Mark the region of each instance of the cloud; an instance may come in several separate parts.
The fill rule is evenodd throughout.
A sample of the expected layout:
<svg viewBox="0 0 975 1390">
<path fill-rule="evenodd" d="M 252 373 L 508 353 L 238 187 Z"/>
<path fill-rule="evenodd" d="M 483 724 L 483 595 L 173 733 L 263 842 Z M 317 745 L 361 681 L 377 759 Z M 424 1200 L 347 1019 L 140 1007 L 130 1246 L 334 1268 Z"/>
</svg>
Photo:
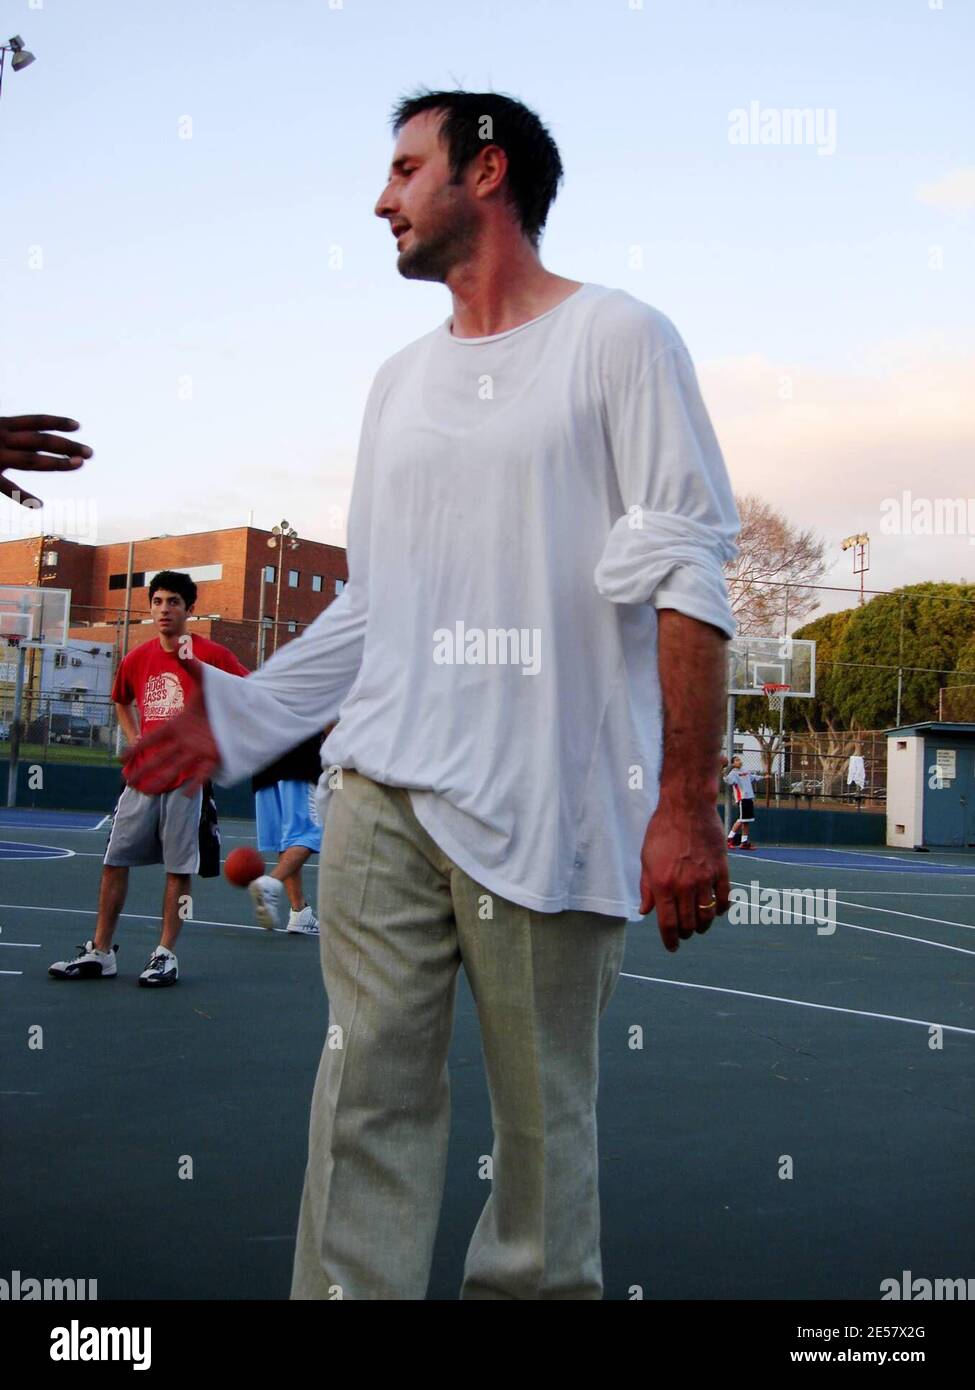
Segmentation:
<svg viewBox="0 0 975 1390">
<path fill-rule="evenodd" d="M 917 200 L 921 203 L 949 210 L 964 209 L 975 206 L 975 166 L 968 166 L 952 170 L 936 181 L 920 185 L 916 191 Z"/>
<path fill-rule="evenodd" d="M 873 537 L 871 587 L 889 587 L 924 578 L 956 579 L 975 574 L 975 547 L 966 536 L 885 536 L 880 530 L 884 500 L 909 491 L 916 497 L 965 497 L 975 494 L 975 397 L 971 391 L 975 353 L 951 345 L 938 333 L 871 344 L 852 355 L 848 371 L 833 371 L 774 361 L 760 354 L 699 362 L 699 380 L 737 493 L 757 493 L 795 523 L 815 528 L 828 542 L 829 558 L 838 561 L 828 582 L 848 585 L 847 558 L 839 559 L 839 540 L 854 531 L 867 530 Z"/>
</svg>

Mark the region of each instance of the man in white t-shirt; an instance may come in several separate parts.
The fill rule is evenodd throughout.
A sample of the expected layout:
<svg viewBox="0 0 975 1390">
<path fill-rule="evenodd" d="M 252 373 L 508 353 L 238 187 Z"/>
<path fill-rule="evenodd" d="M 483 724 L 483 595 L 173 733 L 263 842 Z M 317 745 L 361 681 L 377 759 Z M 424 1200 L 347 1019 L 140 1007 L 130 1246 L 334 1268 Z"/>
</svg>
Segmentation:
<svg viewBox="0 0 975 1390">
<path fill-rule="evenodd" d="M 749 840 L 749 827 L 754 823 L 754 796 L 753 781 L 761 779 L 765 774 L 759 772 L 747 773 L 743 771 L 743 760 L 738 754 L 732 758 L 730 770 L 724 778 L 725 783 L 732 788 L 737 810 L 737 817 L 730 831 L 727 842 L 729 850 L 740 844 L 741 850 L 754 851 L 755 847 Z"/>
<path fill-rule="evenodd" d="M 151 788 L 162 767 L 230 783 L 341 715 L 323 750 L 326 823 L 320 877 L 320 935 L 331 1022 L 315 1088 L 292 1292 L 300 1298 L 422 1299 L 427 1289 L 444 1179 L 449 1128 L 448 1059 L 457 971 L 463 964 L 477 1005 L 495 1128 L 492 1184 L 465 1261 L 462 1298 L 589 1299 L 602 1297 L 595 1111 L 599 1021 L 620 973 L 626 920 L 653 910 L 666 949 L 706 930 L 729 901 L 725 840 L 714 811 L 723 725 L 725 642 L 735 632 L 722 567 L 734 555 L 738 521 L 725 468 L 683 340 L 665 316 L 624 292 L 551 274 L 539 262 L 538 243 L 563 170 L 553 139 L 531 110 L 499 94 L 442 92 L 405 99 L 393 113 L 397 146 L 375 213 L 391 225 L 403 277 L 445 283 L 453 297 L 451 318 L 383 362 L 366 401 L 348 529 L 349 584 L 306 632 L 243 682 L 201 669 L 199 700 L 166 738 L 149 738 L 129 763 L 129 779 Z"/>
</svg>

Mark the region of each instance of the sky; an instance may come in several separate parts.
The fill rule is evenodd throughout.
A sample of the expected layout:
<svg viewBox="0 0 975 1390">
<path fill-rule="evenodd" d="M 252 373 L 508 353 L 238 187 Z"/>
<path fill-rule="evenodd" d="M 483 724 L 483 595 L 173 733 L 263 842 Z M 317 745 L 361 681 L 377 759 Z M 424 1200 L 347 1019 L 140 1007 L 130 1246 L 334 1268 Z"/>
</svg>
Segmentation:
<svg viewBox="0 0 975 1390">
<path fill-rule="evenodd" d="M 37 62 L 3 78 L 0 116 L 0 414 L 46 411 L 76 417 L 95 456 L 80 474 L 44 480 L 42 529 L 95 542 L 289 520 L 307 537 L 342 544 L 362 410 L 373 374 L 385 358 L 450 317 L 447 288 L 399 278 L 389 227 L 372 214 L 391 159 L 390 108 L 417 87 L 502 91 L 527 103 L 556 138 L 566 173 L 541 246 L 544 265 L 562 276 L 622 288 L 671 317 L 690 349 L 736 492 L 756 494 L 827 541 L 828 584 L 854 585 L 843 537 L 866 530 L 872 540 L 868 586 L 879 590 L 922 579 L 975 580 L 975 359 L 973 6 L 956 0 L 494 0 L 279 0 L 273 7 L 242 0 L 0 0 L 0 31 L 21 35 Z M 37 531 L 37 519 L 0 497 L 0 540 Z M 811 112 L 799 129 L 785 112 Z"/>
</svg>

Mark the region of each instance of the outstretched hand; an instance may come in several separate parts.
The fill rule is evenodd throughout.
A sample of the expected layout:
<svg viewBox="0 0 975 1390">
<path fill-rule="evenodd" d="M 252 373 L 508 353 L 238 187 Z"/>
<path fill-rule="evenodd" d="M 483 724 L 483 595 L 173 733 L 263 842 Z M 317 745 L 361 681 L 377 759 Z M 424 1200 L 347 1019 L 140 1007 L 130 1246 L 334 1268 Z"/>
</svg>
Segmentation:
<svg viewBox="0 0 975 1390">
<path fill-rule="evenodd" d="M 146 794 L 158 794 L 177 783 L 186 796 L 192 795 L 211 778 L 219 764 L 220 756 L 207 715 L 203 691 L 202 665 L 195 657 L 184 661 L 184 666 L 195 687 L 182 713 L 146 733 L 128 754 L 123 763 L 123 773 L 128 784 Z"/>
<path fill-rule="evenodd" d="M 32 472 L 71 471 L 78 469 L 94 453 L 89 446 L 48 432 L 53 430 L 72 431 L 80 428 L 79 423 L 71 418 L 48 415 L 22 415 L 10 417 L 0 417 L 0 493 L 26 506 L 41 506 L 40 499 L 22 489 L 4 475 L 7 469 Z"/>
</svg>

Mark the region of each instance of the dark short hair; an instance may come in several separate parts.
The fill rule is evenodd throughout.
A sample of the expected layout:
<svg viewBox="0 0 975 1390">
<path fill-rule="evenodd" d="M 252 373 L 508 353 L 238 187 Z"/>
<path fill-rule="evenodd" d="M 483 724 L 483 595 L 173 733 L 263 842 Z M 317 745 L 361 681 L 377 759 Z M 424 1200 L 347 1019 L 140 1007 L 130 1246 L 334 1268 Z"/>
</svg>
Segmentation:
<svg viewBox="0 0 975 1390">
<path fill-rule="evenodd" d="M 196 585 L 187 573 L 166 570 L 155 573 L 149 585 L 149 594 L 150 604 L 156 591 L 160 589 L 178 594 L 184 599 L 187 609 L 191 608 L 196 602 L 198 590 Z"/>
<path fill-rule="evenodd" d="M 522 230 L 536 249 L 564 171 L 555 141 L 537 115 L 515 99 L 501 94 L 422 90 L 395 105 L 390 119 L 394 134 L 416 116 L 429 110 L 443 112 L 439 134 L 446 145 L 452 182 L 459 182 L 465 169 L 487 143 L 502 147 L 509 161 L 505 189 L 508 200 L 516 210 Z M 484 116 L 491 117 L 491 139 L 482 138 L 481 127 Z"/>
</svg>

